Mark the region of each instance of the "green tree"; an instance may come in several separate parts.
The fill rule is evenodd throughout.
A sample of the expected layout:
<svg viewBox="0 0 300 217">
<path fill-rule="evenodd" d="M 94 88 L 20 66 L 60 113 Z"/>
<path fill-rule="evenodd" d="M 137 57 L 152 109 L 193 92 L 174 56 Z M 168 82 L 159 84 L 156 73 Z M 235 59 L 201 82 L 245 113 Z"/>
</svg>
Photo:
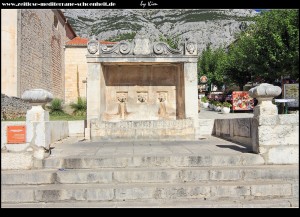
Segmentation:
<svg viewBox="0 0 300 217">
<path fill-rule="evenodd" d="M 253 65 L 256 72 L 255 76 L 263 78 L 265 82 L 271 82 L 283 76 L 291 76 L 291 78 L 298 78 L 299 68 L 299 10 L 291 9 L 287 9 L 283 10 L 272 10 L 262 13 L 262 15 L 256 17 L 254 25 L 251 25 L 247 32 L 252 38 L 251 45 L 253 46 L 254 52 L 248 53 L 248 57 L 252 60 Z"/>
<path fill-rule="evenodd" d="M 253 45 L 254 43 L 253 39 L 248 33 L 242 32 L 239 36 L 238 40 L 237 40 L 229 46 L 226 61 L 223 65 L 222 70 L 227 79 L 227 83 L 234 83 L 239 86 L 239 90 L 243 90 L 243 86 L 249 81 L 253 81 L 255 73 L 255 68 L 254 64 L 255 60 L 255 55 L 253 55 L 255 49 Z"/>
<path fill-rule="evenodd" d="M 223 84 L 224 82 L 224 70 L 223 70 L 226 64 L 227 60 L 227 55 L 224 48 L 220 47 L 214 50 L 209 46 L 211 45 L 207 45 L 206 49 L 204 50 L 198 59 L 198 80 L 202 75 L 206 75 L 208 79 L 209 83 L 211 83 L 215 84 L 219 86 Z"/>
</svg>

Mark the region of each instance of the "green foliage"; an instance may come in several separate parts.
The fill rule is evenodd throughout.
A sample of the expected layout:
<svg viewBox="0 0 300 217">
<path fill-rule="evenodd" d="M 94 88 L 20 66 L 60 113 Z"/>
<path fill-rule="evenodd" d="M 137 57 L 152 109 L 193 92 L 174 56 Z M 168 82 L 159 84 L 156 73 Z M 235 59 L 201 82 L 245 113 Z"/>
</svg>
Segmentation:
<svg viewBox="0 0 300 217">
<path fill-rule="evenodd" d="M 227 54 L 221 47 L 213 51 L 209 46 L 203 52 L 198 61 L 198 77 L 205 75 L 208 77 L 209 81 L 219 86 L 222 83 L 229 85 L 233 83 L 238 85 L 241 91 L 244 85 L 249 81 L 256 82 L 263 82 L 272 83 L 283 76 L 290 76 L 290 78 L 295 80 L 298 78 L 299 68 L 299 10 L 289 9 L 284 10 L 271 10 L 263 13 L 255 18 L 255 22 L 238 34 L 236 41 L 229 46 Z"/>
<path fill-rule="evenodd" d="M 126 33 L 120 34 L 114 37 L 109 38 L 108 41 L 114 42 L 118 42 L 124 40 L 132 41 L 134 38 L 136 34 L 136 32 L 132 32 L 130 33 Z"/>
<path fill-rule="evenodd" d="M 228 79 L 228 81 L 236 84 L 239 86 L 239 90 L 243 90 L 243 86 L 249 81 L 253 79 L 255 72 L 254 61 L 254 57 L 249 55 L 255 52 L 254 43 L 251 37 L 248 33 L 243 33 L 239 34 L 239 39 L 229 46 L 229 51 L 227 57 L 226 63 L 224 64 L 222 69 L 224 74 Z"/>
<path fill-rule="evenodd" d="M 223 105 L 222 104 L 222 103 L 218 101 L 215 101 L 214 105 L 217 107 L 221 106 L 220 107 Z"/>
<path fill-rule="evenodd" d="M 198 73 L 199 71 L 198 77 L 198 81 L 202 75 L 206 75 L 208 79 L 209 82 L 218 85 L 218 86 L 223 84 L 224 80 L 224 76 L 223 69 L 225 63 L 226 65 L 226 53 L 224 48 L 220 47 L 215 50 L 211 49 L 210 45 L 207 45 L 206 49 L 204 50 L 203 51 L 198 60 Z"/>
<path fill-rule="evenodd" d="M 252 25 L 248 32 L 252 37 L 255 52 L 248 54 L 254 59 L 255 67 L 258 76 L 262 77 L 265 81 L 270 82 L 280 77 L 289 75 L 293 78 L 298 78 L 299 68 L 299 9 L 286 9 L 284 10 L 272 10 L 262 13 L 262 15 L 257 17 L 255 25 Z"/>
<path fill-rule="evenodd" d="M 46 107 L 51 110 L 50 111 L 49 113 L 52 115 L 60 116 L 61 115 L 65 115 L 65 112 L 63 111 L 62 100 L 57 98 L 55 98 L 51 101 L 50 106 Z"/>
<path fill-rule="evenodd" d="M 71 103 L 70 105 L 73 110 L 73 114 L 76 116 L 84 116 L 86 115 L 87 105 L 86 99 L 82 98 L 83 97 L 78 97 L 77 99 L 77 103 Z"/>
<path fill-rule="evenodd" d="M 231 103 L 224 101 L 226 102 L 223 102 L 222 106 L 224 107 L 228 107 L 228 108 L 232 107 Z"/>
<path fill-rule="evenodd" d="M 205 96 L 201 98 L 201 102 L 206 103 L 208 102 L 208 98 Z"/>
<path fill-rule="evenodd" d="M 160 35 L 159 37 L 159 41 L 165 42 L 167 44 L 172 48 L 175 49 L 179 49 L 179 35 L 173 36 L 175 37 Z"/>
</svg>

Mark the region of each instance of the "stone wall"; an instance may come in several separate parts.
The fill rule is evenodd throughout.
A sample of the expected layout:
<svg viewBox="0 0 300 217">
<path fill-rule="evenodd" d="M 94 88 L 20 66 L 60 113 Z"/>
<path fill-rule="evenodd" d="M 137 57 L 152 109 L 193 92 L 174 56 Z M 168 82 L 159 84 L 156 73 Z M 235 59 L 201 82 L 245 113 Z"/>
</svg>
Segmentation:
<svg viewBox="0 0 300 217">
<path fill-rule="evenodd" d="M 31 108 L 31 107 L 30 103 L 28 103 L 21 99 L 16 97 L 9 97 L 4 94 L 1 94 L 1 121 L 4 120 L 13 119 L 23 117 L 24 117 L 25 119 L 27 110 Z"/>
<path fill-rule="evenodd" d="M 252 148 L 253 152 L 261 154 L 267 164 L 293 164 L 299 162 L 299 114 L 284 114 L 280 115 L 257 116 L 257 118 L 225 119 L 216 119 L 214 123 L 213 135 L 236 142 L 237 142 Z"/>
<path fill-rule="evenodd" d="M 69 136 L 83 136 L 84 134 L 84 122 L 83 120 L 81 121 L 50 121 L 50 138 L 51 143 L 53 143 Z M 1 122 L 1 148 L 3 148 L 5 144 L 6 142 L 7 144 L 7 126 L 13 126 L 26 125 L 26 121 L 3 121 L 5 122 Z"/>
<path fill-rule="evenodd" d="M 39 10 L 26 9 L 10 10 L 3 9 L 1 12 L 1 35 L 3 32 L 3 37 L 1 37 L 1 59 L 3 64 L 1 64 L 1 92 L 10 96 L 20 97 L 25 90 L 36 88 L 41 88 L 49 91 L 53 93 L 55 97 L 64 99 L 64 75 L 65 67 L 64 48 L 65 42 L 76 36 L 60 10 L 43 9 Z"/>
<path fill-rule="evenodd" d="M 288 164 L 299 163 L 299 114 L 286 114 L 282 115 L 278 115 L 260 116 L 253 119 L 252 136 L 252 144 L 254 152 L 259 153 L 264 157 L 265 161 L 269 164 Z"/>
<path fill-rule="evenodd" d="M 17 64 L 18 59 L 17 50 L 17 19 L 18 9 L 8 9 L 10 10 L 1 9 L 1 67 L 1 93 L 4 93 L 9 96 L 18 96 L 18 85 Z"/>
<path fill-rule="evenodd" d="M 153 65 L 120 65 L 106 66 L 104 67 L 105 95 L 105 112 L 101 117 L 103 121 L 119 121 L 120 119 L 119 109 L 120 103 L 118 99 L 121 95 L 125 95 L 126 112 L 124 119 L 129 120 L 141 120 L 176 119 L 179 112 L 184 113 L 177 107 L 177 103 L 182 100 L 182 87 L 178 85 L 179 75 L 180 75 L 179 66 L 173 65 L 151 64 Z M 161 115 L 160 108 L 160 104 L 159 97 L 163 97 L 164 115 Z"/>
<path fill-rule="evenodd" d="M 235 119 L 216 119 L 214 122 L 214 126 L 212 134 L 225 139 L 240 143 L 250 148 L 252 145 L 252 141 L 251 134 L 253 118 L 237 118 Z"/>
<path fill-rule="evenodd" d="M 64 51 L 63 46 L 65 43 L 65 37 L 66 33 L 65 28 L 65 22 L 62 17 L 58 14 L 57 10 L 51 10 L 47 9 L 39 10 L 22 9 L 20 12 L 20 28 L 18 28 L 18 35 L 20 44 L 18 46 L 20 50 L 20 64 L 18 68 L 20 76 L 20 90 L 19 94 L 22 94 L 26 89 L 41 88 L 47 90 L 54 94 L 54 97 L 64 99 Z"/>
<path fill-rule="evenodd" d="M 79 96 L 85 98 L 86 96 L 86 84 L 81 81 L 86 80 L 87 72 L 87 66 L 86 57 L 87 51 L 86 47 L 67 47 L 65 50 L 65 103 L 69 104 L 69 103 L 78 101 L 77 100 L 78 95 L 77 88 L 77 70 L 79 77 L 78 81 L 79 87 Z"/>
</svg>

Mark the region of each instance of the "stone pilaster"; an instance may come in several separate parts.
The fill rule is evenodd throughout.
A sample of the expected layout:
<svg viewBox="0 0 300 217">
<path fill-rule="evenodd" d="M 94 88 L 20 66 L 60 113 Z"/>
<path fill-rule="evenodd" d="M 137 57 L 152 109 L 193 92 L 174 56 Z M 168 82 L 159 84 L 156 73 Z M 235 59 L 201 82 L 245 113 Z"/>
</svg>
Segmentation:
<svg viewBox="0 0 300 217">
<path fill-rule="evenodd" d="M 194 126 L 196 127 L 198 123 L 198 103 L 197 78 L 197 65 L 196 61 L 195 63 L 191 62 L 193 63 L 184 63 L 184 80 L 185 110 L 186 118 L 192 118 L 194 122 Z"/>
</svg>

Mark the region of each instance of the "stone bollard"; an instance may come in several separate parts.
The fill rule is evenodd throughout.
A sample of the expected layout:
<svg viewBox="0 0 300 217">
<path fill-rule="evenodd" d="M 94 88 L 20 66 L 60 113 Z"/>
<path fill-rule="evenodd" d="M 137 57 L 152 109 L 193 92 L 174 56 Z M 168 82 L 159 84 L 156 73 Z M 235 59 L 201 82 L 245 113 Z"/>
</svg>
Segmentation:
<svg viewBox="0 0 300 217">
<path fill-rule="evenodd" d="M 30 143 L 31 146 L 34 150 L 34 157 L 40 159 L 46 158 L 45 151 L 49 152 L 50 146 L 50 142 L 51 138 L 50 131 L 49 112 L 44 110 L 42 106 L 49 102 L 53 100 L 53 95 L 49 92 L 45 90 L 41 89 L 31 89 L 33 90 L 28 90 L 23 93 L 22 98 L 25 101 L 27 101 L 32 104 L 32 109 L 27 111 L 26 118 L 26 127 L 27 131 L 26 136 L 26 142 Z"/>
<path fill-rule="evenodd" d="M 258 100 L 258 104 L 257 105 L 254 109 L 254 115 L 255 117 L 263 115 L 277 115 L 278 111 L 277 106 L 272 103 L 272 99 L 277 96 L 281 93 L 281 88 L 267 83 L 263 83 L 258 86 L 250 89 L 249 94 L 252 98 L 256 98 Z"/>
<path fill-rule="evenodd" d="M 249 95 L 254 98 L 257 98 L 258 104 L 254 109 L 254 116 L 252 121 L 251 130 L 252 144 L 253 152 L 258 153 L 264 158 L 266 164 L 293 164 L 299 162 L 299 115 L 278 115 L 277 106 L 272 103 L 273 97 L 277 96 L 281 93 L 281 89 L 282 88 L 264 83 L 249 90 Z"/>
</svg>

